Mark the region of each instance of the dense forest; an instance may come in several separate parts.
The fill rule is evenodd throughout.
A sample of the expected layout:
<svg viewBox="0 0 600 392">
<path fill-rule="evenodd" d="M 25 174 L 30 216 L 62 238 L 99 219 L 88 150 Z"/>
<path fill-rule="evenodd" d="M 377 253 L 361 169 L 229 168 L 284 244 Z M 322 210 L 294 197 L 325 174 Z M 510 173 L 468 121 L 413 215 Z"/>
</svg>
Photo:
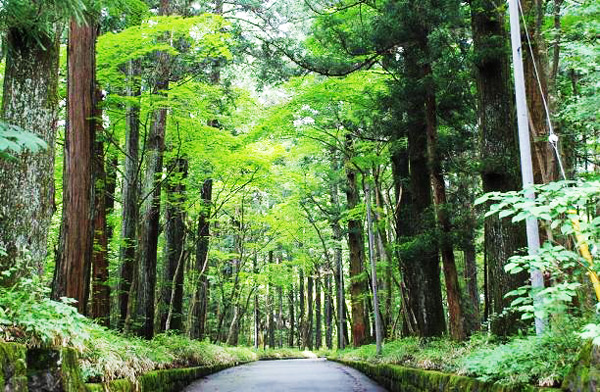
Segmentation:
<svg viewBox="0 0 600 392">
<path fill-rule="evenodd" d="M 600 344 L 598 257 L 600 230 L 600 4 L 593 0 L 520 0 L 519 11 L 521 49 L 534 186 L 522 181 L 508 4 L 487 0 L 226 0 L 8 0 L 0 2 L 2 101 L 0 135 L 0 339 L 35 346 L 66 346 L 79 348 L 91 379 L 105 379 L 162 366 L 177 361 L 152 352 L 165 345 L 216 345 L 317 350 L 380 358 L 397 362 L 438 369 L 460 357 L 466 372 L 493 379 L 554 385 L 564 377 L 564 365 L 589 338 Z M 125 346 L 137 347 L 134 355 L 142 366 L 118 351 Z M 536 230 L 534 247 L 525 225 Z M 429 349 L 434 358 L 414 359 Z M 530 274 L 541 277 L 531 285 Z"/>
</svg>

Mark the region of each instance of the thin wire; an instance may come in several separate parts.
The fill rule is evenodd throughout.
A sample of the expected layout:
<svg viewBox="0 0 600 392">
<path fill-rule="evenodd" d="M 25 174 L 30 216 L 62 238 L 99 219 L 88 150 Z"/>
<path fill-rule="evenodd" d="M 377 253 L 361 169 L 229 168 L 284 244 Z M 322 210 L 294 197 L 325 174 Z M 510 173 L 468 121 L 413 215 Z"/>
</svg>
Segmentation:
<svg viewBox="0 0 600 392">
<path fill-rule="evenodd" d="M 533 63 L 534 73 L 542 99 L 546 120 L 548 124 L 549 132 L 548 140 L 554 151 L 559 165 L 561 175 L 564 181 L 567 179 L 558 148 L 558 135 L 555 134 L 550 117 L 550 112 L 542 86 L 537 67 L 530 36 L 520 0 L 517 0 L 525 33 L 530 55 Z"/>
</svg>

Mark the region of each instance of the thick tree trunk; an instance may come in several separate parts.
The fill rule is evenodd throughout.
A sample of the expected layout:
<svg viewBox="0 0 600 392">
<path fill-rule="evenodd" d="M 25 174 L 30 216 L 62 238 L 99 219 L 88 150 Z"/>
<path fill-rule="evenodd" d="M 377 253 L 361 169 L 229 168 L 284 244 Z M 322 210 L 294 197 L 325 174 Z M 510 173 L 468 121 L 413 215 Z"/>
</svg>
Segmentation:
<svg viewBox="0 0 600 392">
<path fill-rule="evenodd" d="M 291 285 L 289 291 L 288 295 L 289 309 L 290 329 L 288 339 L 288 347 L 294 347 L 295 320 L 295 311 L 294 296 L 295 294 L 293 285 Z"/>
<path fill-rule="evenodd" d="M 260 318 L 259 313 L 259 303 L 258 290 L 258 286 L 255 286 L 254 298 L 253 321 L 253 334 L 254 348 L 257 349 L 259 348 Z M 258 265 L 258 255 L 255 249 L 253 260 L 253 274 L 259 274 Z"/>
<path fill-rule="evenodd" d="M 392 152 L 392 167 L 396 199 L 395 220 L 396 242 L 400 245 L 410 240 L 411 227 L 410 223 L 413 218 L 412 199 L 409 184 L 410 179 L 408 150 L 397 147 Z M 417 324 L 416 317 L 408 303 L 406 288 L 404 284 L 406 278 L 402 277 L 402 283 L 400 287 L 401 312 L 402 316 L 402 330 L 404 335 L 411 335 L 416 333 L 417 329 Z M 403 272 L 405 263 L 402 257 L 402 252 L 400 248 L 396 247 L 396 255 L 399 262 L 399 270 Z M 399 138 L 404 135 L 398 135 Z"/>
<path fill-rule="evenodd" d="M 465 265 L 464 274 L 468 296 L 470 304 L 469 309 L 469 313 L 467 314 L 468 326 L 468 331 L 475 331 L 479 329 L 480 325 L 480 317 L 479 292 L 477 282 L 477 275 L 476 252 L 474 240 L 470 239 L 464 250 Z"/>
<path fill-rule="evenodd" d="M 307 338 L 306 334 L 307 328 L 306 329 L 305 306 L 304 273 L 303 268 L 300 268 L 299 273 L 299 324 L 298 322 L 299 327 L 298 332 L 299 336 L 298 343 L 299 348 L 306 348 L 307 344 Z"/>
<path fill-rule="evenodd" d="M 384 220 L 379 211 L 385 211 L 384 199 L 380 177 L 381 171 L 380 167 L 376 167 L 373 172 L 375 188 L 375 206 L 374 213 L 376 232 L 376 253 L 378 257 L 385 265 L 385 275 L 382 280 L 385 294 L 385 309 L 381 312 L 382 316 L 382 325 L 384 336 L 386 336 L 392 322 L 393 312 L 392 308 L 393 294 L 393 288 L 392 283 L 393 273 L 391 261 L 393 257 L 389 248 L 387 231 L 385 227 Z"/>
<path fill-rule="evenodd" d="M 140 114 L 139 99 L 141 92 L 140 83 L 138 79 L 141 72 L 139 61 L 130 61 L 127 69 L 128 84 L 127 95 L 137 100 L 139 104 L 128 106 L 126 117 L 126 131 L 125 159 L 122 194 L 122 215 L 121 236 L 122 244 L 120 250 L 120 279 L 118 287 L 119 297 L 119 315 L 118 328 L 124 328 L 128 310 L 131 286 L 136 258 L 137 248 L 137 231 L 139 216 L 138 196 L 139 198 L 138 183 L 139 157 L 139 118 Z"/>
<path fill-rule="evenodd" d="M 171 175 L 166 184 L 167 204 L 165 211 L 165 259 L 164 282 L 162 297 L 163 308 L 161 310 L 161 330 L 182 330 L 183 324 L 183 317 L 182 313 L 185 253 L 185 216 L 186 188 L 185 184 L 188 170 L 188 162 L 186 158 L 177 158 L 168 164 Z"/>
<path fill-rule="evenodd" d="M 87 314 L 87 308 L 93 248 L 93 212 L 94 208 L 93 159 L 95 127 L 96 88 L 95 83 L 95 54 L 96 26 L 90 22 L 81 25 L 73 19 L 70 24 L 68 52 L 68 117 L 65 142 L 63 189 L 63 208 L 61 232 L 61 247 L 55 271 L 53 285 L 53 298 L 67 297 L 75 299 L 78 311 L 83 314 Z"/>
<path fill-rule="evenodd" d="M 410 187 L 402 187 L 402 196 L 397 223 L 398 237 L 401 245 L 400 257 L 407 298 L 407 315 L 415 318 L 414 332 L 423 337 L 439 336 L 445 332 L 445 321 L 442 303 L 440 277 L 440 269 L 436 242 L 433 237 L 434 227 L 434 218 L 432 212 L 430 173 L 428 169 L 427 144 L 427 121 L 425 109 L 426 102 L 423 81 L 424 75 L 422 61 L 423 53 L 421 48 L 426 47 L 426 43 L 422 42 L 405 50 L 406 76 L 410 90 L 405 92 L 410 98 L 407 104 L 408 162 L 403 163 L 409 171 Z M 427 36 L 423 32 L 418 39 L 425 42 Z M 400 187 L 404 178 L 397 178 L 400 182 Z"/>
<path fill-rule="evenodd" d="M 239 330 L 241 315 L 240 305 L 236 303 L 233 307 L 233 317 L 229 328 L 227 337 L 226 344 L 231 346 L 235 346 L 238 344 Z"/>
<path fill-rule="evenodd" d="M 206 275 L 208 266 L 208 258 L 210 231 L 210 218 L 212 202 L 212 186 L 213 182 L 210 178 L 204 181 L 201 193 L 201 206 L 198 220 L 196 254 L 196 261 L 194 271 L 198 282 L 194 296 L 192 311 L 192 316 L 191 337 L 199 339 L 203 338 L 205 334 L 205 326 L 206 322 L 208 305 L 209 283 Z"/>
<path fill-rule="evenodd" d="M 348 244 L 350 255 L 350 268 L 351 290 L 352 312 L 352 334 L 353 344 L 356 348 L 366 343 L 367 338 L 365 310 L 362 298 L 366 292 L 364 279 L 359 277 L 363 274 L 364 268 L 364 230 L 362 220 L 350 219 L 348 222 Z M 347 180 L 346 188 L 347 204 L 349 210 L 356 208 L 360 203 L 359 191 L 357 186 L 356 171 L 348 160 L 345 164 L 345 169 Z M 346 135 L 346 146 L 349 156 L 353 156 L 353 142 L 350 134 Z"/>
<path fill-rule="evenodd" d="M 333 349 L 333 300 L 332 283 L 331 276 L 329 273 L 325 278 L 325 336 L 325 344 L 328 349 Z"/>
<path fill-rule="evenodd" d="M 473 37 L 476 61 L 475 66 L 478 95 L 478 106 L 477 111 L 481 137 L 481 167 L 483 192 L 499 191 L 503 192 L 520 189 L 521 183 L 520 179 L 518 149 L 514 111 L 514 99 L 511 86 L 505 26 L 503 14 L 499 11 L 495 2 L 487 0 L 472 0 L 471 4 Z M 512 224 L 510 219 L 499 219 L 496 214 L 485 219 L 484 230 L 485 259 L 488 267 L 486 279 L 487 283 L 486 297 L 490 312 L 492 332 L 499 335 L 514 333 L 519 326 L 517 314 L 502 315 L 504 308 L 510 304 L 510 299 L 503 298 L 506 293 L 523 285 L 527 279 L 527 274 L 512 275 L 505 272 L 504 267 L 508 259 L 526 244 L 524 227 Z"/>
<path fill-rule="evenodd" d="M 150 340 L 154 334 L 155 292 L 156 288 L 158 239 L 160 231 L 161 178 L 163 166 L 163 155 L 167 122 L 167 108 L 160 107 L 154 111 L 149 134 L 146 141 L 146 164 L 142 189 L 143 200 L 141 212 L 141 221 L 139 237 L 139 254 L 138 265 L 135 271 L 136 286 L 135 311 L 134 327 L 136 334 Z M 165 94 L 169 87 L 169 54 L 160 51 L 157 55 L 157 79 L 153 88 L 153 95 L 160 96 Z M 169 15 L 169 0 L 160 0 L 159 16 Z"/>
<path fill-rule="evenodd" d="M 427 83 L 426 92 L 426 118 L 427 148 L 431 180 L 438 227 L 442 233 L 439 242 L 441 252 L 448 307 L 450 336 L 455 340 L 460 341 L 465 340 L 467 335 L 460 290 L 452 240 L 452 227 L 447 211 L 446 189 L 439 154 L 437 150 L 437 128 L 435 92 L 432 83 Z M 426 77 L 432 75 L 431 66 L 426 64 L 423 71 Z"/>
<path fill-rule="evenodd" d="M 281 349 L 283 346 L 283 336 L 284 332 L 283 329 L 284 325 L 283 314 L 283 289 L 281 285 L 277 286 L 278 305 L 277 326 L 276 324 L 277 329 L 278 339 L 278 345 Z M 281 254 L 277 259 L 279 265 L 281 262 Z"/>
<path fill-rule="evenodd" d="M 270 349 L 275 349 L 275 331 L 274 308 L 274 302 L 272 292 L 273 291 L 271 285 L 267 289 L 267 303 L 266 310 L 268 315 L 267 317 L 268 327 L 267 325 L 268 341 L 268 345 Z"/>
<path fill-rule="evenodd" d="M 306 336 L 306 340 L 305 347 L 308 347 L 309 350 L 313 350 L 314 346 L 314 301 L 313 297 L 314 291 L 314 280 L 312 274 L 308 276 L 307 283 L 307 311 Z"/>
<path fill-rule="evenodd" d="M 109 275 L 108 246 L 110 234 L 107 222 L 107 217 L 114 205 L 114 178 L 110 178 L 106 170 L 104 144 L 99 136 L 103 130 L 101 124 L 97 120 L 96 125 L 96 139 L 94 143 L 94 180 L 95 184 L 94 205 L 94 245 L 92 265 L 92 278 L 91 317 L 101 324 L 108 327 L 110 323 L 110 287 L 108 281 Z M 102 118 L 102 111 L 96 108 L 95 119 Z M 98 102 L 101 95 L 100 91 L 96 87 L 96 95 Z M 113 169 L 110 174 L 114 173 Z"/>
<path fill-rule="evenodd" d="M 18 267 L 14 279 L 29 273 L 28 267 L 33 267 L 42 275 L 44 262 L 47 251 L 47 237 L 54 208 L 54 152 L 58 98 L 57 94 L 59 49 L 57 37 L 42 34 L 34 37 L 23 31 L 9 28 L 6 32 L 3 47 L 6 58 L 3 93 L 2 118 L 7 123 L 18 126 L 35 134 L 47 143 L 47 148 L 37 153 L 24 152 L 19 155 L 17 160 L 0 159 L 0 231 L 0 247 L 6 251 L 6 256 L 0 256 L 0 270 L 4 271 L 12 267 Z M 25 254 L 30 255 L 33 265 L 27 266 L 21 264 Z M 7 278 L 3 278 L 2 282 L 8 284 Z"/>
<path fill-rule="evenodd" d="M 342 247 L 342 230 L 339 221 L 341 217 L 340 212 L 339 191 L 337 183 L 334 181 L 331 185 L 330 196 L 331 204 L 336 212 L 336 214 L 332 219 L 331 226 L 333 234 L 334 246 L 334 258 L 335 262 L 334 271 L 334 277 L 336 285 L 337 315 L 337 338 L 338 349 L 344 349 L 348 342 L 348 336 L 347 325 L 345 317 L 345 295 L 343 274 Z M 331 171 L 336 172 L 340 171 L 336 150 L 332 149 L 330 152 L 331 156 Z"/>
<path fill-rule="evenodd" d="M 146 171 L 144 177 L 144 193 L 147 197 L 142 205 L 140 234 L 138 267 L 136 273 L 135 323 L 140 327 L 134 327 L 138 335 L 150 339 L 154 336 L 154 322 L 156 279 L 157 255 L 159 233 L 161 184 L 162 163 L 166 125 L 166 109 L 159 109 L 155 114 L 147 144 Z"/>
<path fill-rule="evenodd" d="M 322 311 L 321 290 L 321 280 L 318 276 L 315 280 L 315 345 L 316 349 L 320 349 L 322 345 L 322 316 L 321 309 Z"/>
</svg>

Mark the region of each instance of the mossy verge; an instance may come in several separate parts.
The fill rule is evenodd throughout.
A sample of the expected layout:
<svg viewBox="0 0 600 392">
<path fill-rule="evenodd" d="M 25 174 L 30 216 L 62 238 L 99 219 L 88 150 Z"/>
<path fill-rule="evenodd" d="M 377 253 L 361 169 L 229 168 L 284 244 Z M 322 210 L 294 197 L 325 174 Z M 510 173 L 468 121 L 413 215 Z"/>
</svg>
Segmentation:
<svg viewBox="0 0 600 392">
<path fill-rule="evenodd" d="M 29 391 L 39 391 L 51 390 L 71 392 L 85 392 L 85 385 L 82 378 L 78 362 L 77 352 L 71 348 L 56 349 L 48 349 L 36 348 L 34 349 L 28 349 L 26 354 L 27 362 L 27 382 Z"/>
<path fill-rule="evenodd" d="M 576 361 L 565 378 L 562 385 L 562 389 L 567 391 L 576 392 L 595 391 L 599 389 L 600 385 L 600 347 L 594 345 L 590 339 L 582 348 Z"/>
<path fill-rule="evenodd" d="M 28 390 L 27 385 L 27 369 L 26 358 L 27 352 L 25 346 L 13 343 L 0 343 L 0 391 L 26 392 Z"/>
<path fill-rule="evenodd" d="M 354 368 L 360 371 L 393 392 L 399 391 L 406 392 L 486 392 L 544 392 L 559 391 L 558 389 L 548 388 L 540 388 L 532 386 L 513 386 L 484 382 L 473 378 L 435 371 L 426 370 L 411 368 L 388 364 L 374 364 L 358 361 L 347 361 L 334 358 L 330 358 L 332 360 Z"/>
<path fill-rule="evenodd" d="M 136 383 L 130 380 L 115 380 L 105 384 L 86 384 L 87 391 L 94 392 L 178 392 L 194 381 L 200 378 L 240 364 L 242 364 L 238 362 L 227 364 L 221 364 L 213 366 L 208 366 L 163 370 L 153 371 L 145 374 L 139 377 Z"/>
</svg>

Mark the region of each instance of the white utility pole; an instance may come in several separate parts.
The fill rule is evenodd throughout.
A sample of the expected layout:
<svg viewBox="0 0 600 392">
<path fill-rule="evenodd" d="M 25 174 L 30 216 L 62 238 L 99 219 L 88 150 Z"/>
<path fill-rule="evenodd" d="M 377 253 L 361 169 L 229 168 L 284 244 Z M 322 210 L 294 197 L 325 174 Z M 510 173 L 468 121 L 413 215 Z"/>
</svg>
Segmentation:
<svg viewBox="0 0 600 392">
<path fill-rule="evenodd" d="M 530 189 L 534 183 L 533 174 L 527 105 L 526 98 L 524 74 L 523 68 L 521 36 L 519 16 L 519 0 L 508 0 L 509 4 L 510 24 L 513 64 L 519 139 L 522 181 L 524 189 Z M 530 256 L 538 253 L 540 246 L 538 223 L 536 217 L 529 217 L 526 221 L 527 242 Z M 531 282 L 533 289 L 543 289 L 544 285 L 543 275 L 538 269 L 530 269 Z M 536 334 L 539 335 L 543 333 L 545 325 L 545 321 L 536 317 L 535 322 Z M 535 200 L 535 195 L 532 189 L 526 192 L 526 197 L 531 200 Z M 539 298 L 534 297 L 534 306 L 539 302 Z"/>
</svg>

